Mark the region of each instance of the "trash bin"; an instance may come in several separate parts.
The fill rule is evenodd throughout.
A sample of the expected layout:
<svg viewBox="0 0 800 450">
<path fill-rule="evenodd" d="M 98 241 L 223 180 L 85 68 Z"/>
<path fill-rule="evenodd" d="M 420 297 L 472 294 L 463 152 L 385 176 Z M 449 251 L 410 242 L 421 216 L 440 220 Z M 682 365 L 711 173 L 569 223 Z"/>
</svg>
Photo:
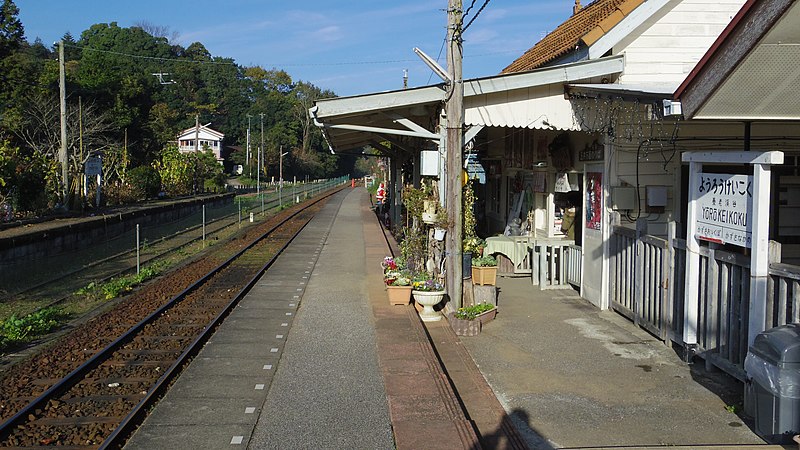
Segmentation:
<svg viewBox="0 0 800 450">
<path fill-rule="evenodd" d="M 800 432 L 800 324 L 794 323 L 773 328 L 759 334 L 750 348 L 744 364 L 749 383 L 745 393 L 745 404 L 754 417 L 756 433 L 769 442 L 784 444 L 792 443 L 792 437 Z"/>
</svg>

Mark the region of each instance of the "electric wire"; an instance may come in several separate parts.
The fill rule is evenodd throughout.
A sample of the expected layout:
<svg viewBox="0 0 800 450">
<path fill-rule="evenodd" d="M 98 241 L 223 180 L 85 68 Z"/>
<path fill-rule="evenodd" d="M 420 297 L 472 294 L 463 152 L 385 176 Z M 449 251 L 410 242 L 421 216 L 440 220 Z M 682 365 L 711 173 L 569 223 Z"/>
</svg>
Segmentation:
<svg viewBox="0 0 800 450">
<path fill-rule="evenodd" d="M 473 17 L 470 20 L 470 21 L 462 28 L 461 33 L 467 32 L 466 31 L 474 21 L 478 18 L 482 11 L 483 11 L 490 1 L 491 0 L 485 0 L 483 4 Z"/>
</svg>

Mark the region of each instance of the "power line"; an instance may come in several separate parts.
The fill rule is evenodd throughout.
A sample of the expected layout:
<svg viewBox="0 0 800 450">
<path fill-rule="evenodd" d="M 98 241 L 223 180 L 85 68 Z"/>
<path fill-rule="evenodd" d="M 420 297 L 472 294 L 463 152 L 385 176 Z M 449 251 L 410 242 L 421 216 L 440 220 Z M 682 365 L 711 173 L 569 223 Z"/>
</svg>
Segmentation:
<svg viewBox="0 0 800 450">
<path fill-rule="evenodd" d="M 491 0 L 485 0 L 483 4 L 472 19 L 467 23 L 467 25 L 462 28 L 461 33 L 463 34 L 477 18 L 488 4 Z M 471 4 L 470 9 L 472 6 Z"/>
<path fill-rule="evenodd" d="M 440 60 L 442 52 L 447 41 L 447 33 L 442 41 L 442 46 L 441 44 L 440 49 L 436 59 L 437 63 Z M 433 75 L 433 71 L 431 71 L 430 75 L 429 73 L 429 78 L 426 84 L 430 84 L 431 79 Z"/>
<path fill-rule="evenodd" d="M 69 44 L 65 43 L 65 47 L 68 47 L 95 52 L 110 54 L 118 56 L 162 62 L 221 65 L 240 66 L 237 63 L 224 61 L 195 60 L 173 57 L 157 57 L 132 54 Z M 325 67 L 359 65 L 373 65 L 417 62 L 420 60 L 414 59 L 396 59 L 392 60 L 374 60 L 352 61 L 325 62 L 313 63 L 293 63 L 281 64 L 275 63 L 270 65 L 277 67 Z M 518 50 L 506 50 L 502 51 L 485 53 L 470 55 L 465 53 L 464 58 L 471 58 L 516 53 L 522 52 Z M 439 61 L 446 42 L 446 37 L 442 42 L 439 53 L 436 60 Z"/>
<path fill-rule="evenodd" d="M 107 50 L 103 50 L 90 47 L 80 46 L 65 44 L 65 46 L 79 49 L 134 58 L 167 62 L 221 65 L 239 65 L 234 62 L 211 61 L 205 60 L 193 60 L 181 58 L 169 57 L 156 57 L 130 54 L 126 53 Z M 271 64 L 277 67 L 310 67 L 333 66 L 358 65 L 381 64 L 386 64 L 412 62 L 418 61 L 415 59 L 398 59 L 396 60 L 385 60 L 345 61 L 326 63 L 307 63 Z"/>
<path fill-rule="evenodd" d="M 90 47 L 73 45 L 69 44 L 64 44 L 65 47 L 69 47 L 101 53 L 112 54 L 114 55 L 147 60 L 176 62 L 202 64 L 223 65 L 236 65 L 234 62 L 230 62 L 195 60 L 177 58 L 157 57 L 140 55 L 136 55 L 108 50 L 103 50 Z"/>
<path fill-rule="evenodd" d="M 462 21 L 463 23 L 463 19 L 467 17 L 470 11 L 474 6 L 476 2 L 476 0 L 472 0 L 472 1 L 469 7 L 464 12 L 462 16 Z"/>
</svg>

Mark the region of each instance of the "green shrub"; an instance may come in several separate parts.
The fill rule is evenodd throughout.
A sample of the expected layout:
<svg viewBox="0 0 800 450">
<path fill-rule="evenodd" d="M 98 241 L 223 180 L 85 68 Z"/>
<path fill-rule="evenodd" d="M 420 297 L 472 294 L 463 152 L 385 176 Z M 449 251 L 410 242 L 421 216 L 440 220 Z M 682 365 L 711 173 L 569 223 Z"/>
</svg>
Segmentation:
<svg viewBox="0 0 800 450">
<path fill-rule="evenodd" d="M 497 260 L 493 256 L 489 255 L 488 256 L 484 256 L 472 259 L 472 266 L 479 267 L 492 267 L 497 266 Z"/>
<path fill-rule="evenodd" d="M 99 287 L 102 292 L 105 299 L 109 300 L 117 297 L 121 294 L 131 291 L 135 286 L 155 277 L 159 275 L 163 272 L 165 265 L 161 264 L 155 264 L 142 268 L 138 274 L 134 274 L 112 279 Z M 87 289 L 92 285 L 90 284 Z"/>
<path fill-rule="evenodd" d="M 495 308 L 495 306 L 491 304 L 485 303 L 478 304 L 460 308 L 456 311 L 455 316 L 457 318 L 467 320 L 473 320 L 480 314 Z"/>
<path fill-rule="evenodd" d="M 105 204 L 111 206 L 129 204 L 137 202 L 140 198 L 136 188 L 130 184 L 119 182 L 109 183 L 105 185 L 104 190 Z M 91 193 L 90 195 L 90 202 L 91 200 Z"/>
<path fill-rule="evenodd" d="M 57 327 L 62 316 L 61 311 L 54 307 L 49 307 L 27 315 L 20 317 L 13 315 L 0 324 L 0 348 L 27 341 L 34 338 L 45 334 Z"/>
<path fill-rule="evenodd" d="M 161 179 L 157 170 L 150 166 L 143 165 L 134 168 L 127 172 L 127 183 L 132 186 L 139 200 L 158 197 L 157 196 L 161 188 Z"/>
</svg>

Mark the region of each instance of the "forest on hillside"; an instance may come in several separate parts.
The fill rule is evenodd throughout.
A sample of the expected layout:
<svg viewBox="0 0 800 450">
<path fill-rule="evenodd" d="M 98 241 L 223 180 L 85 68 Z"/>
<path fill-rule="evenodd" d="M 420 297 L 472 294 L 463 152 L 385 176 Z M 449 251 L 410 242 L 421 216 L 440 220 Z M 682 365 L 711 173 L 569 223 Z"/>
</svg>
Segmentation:
<svg viewBox="0 0 800 450">
<path fill-rule="evenodd" d="M 290 153 L 283 160 L 284 179 L 313 179 L 352 173 L 354 159 L 339 159 L 329 151 L 321 134 L 307 114 L 315 99 L 336 95 L 304 81 L 294 80 L 279 68 L 245 67 L 230 58 L 211 55 L 200 41 L 182 48 L 168 28 L 142 23 L 125 29 L 113 22 L 94 24 L 77 38 L 67 33 L 63 38 L 66 98 L 67 150 L 69 157 L 69 193 L 64 197 L 59 156 L 61 146 L 58 45 L 46 46 L 40 41 L 27 42 L 18 8 L 12 0 L 2 0 L 0 15 L 0 204 L 13 205 L 15 211 L 37 211 L 67 204 L 74 209 L 84 163 L 90 155 L 103 155 L 103 174 L 110 196 L 141 198 L 152 195 L 154 190 L 177 196 L 198 190 L 197 177 L 216 186 L 225 181 L 220 166 L 206 155 L 180 155 L 174 143 L 179 132 L 199 122 L 225 134 L 224 147 L 234 150 L 227 159 L 244 166 L 247 128 L 250 123 L 253 155 L 261 142 L 263 122 L 264 161 L 261 177 L 277 177 L 280 148 Z M 243 173 L 254 174 L 256 157 Z"/>
</svg>

